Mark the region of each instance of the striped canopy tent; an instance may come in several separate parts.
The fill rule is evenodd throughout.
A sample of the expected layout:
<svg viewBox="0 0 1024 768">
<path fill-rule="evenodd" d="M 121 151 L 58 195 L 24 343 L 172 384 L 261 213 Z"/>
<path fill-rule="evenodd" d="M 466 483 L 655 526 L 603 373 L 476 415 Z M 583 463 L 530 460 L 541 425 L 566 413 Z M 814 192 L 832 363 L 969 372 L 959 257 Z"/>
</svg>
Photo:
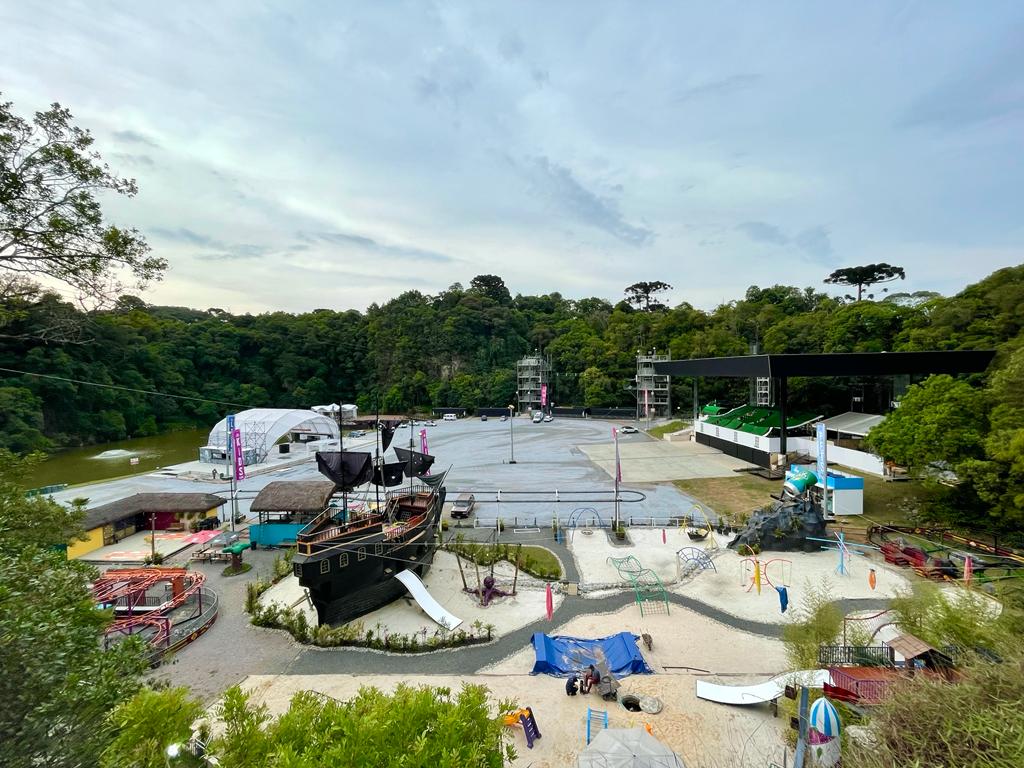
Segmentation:
<svg viewBox="0 0 1024 768">
<path fill-rule="evenodd" d="M 822 697 L 818 699 L 811 705 L 808 722 L 810 727 L 815 729 L 820 734 L 828 738 L 838 737 L 840 732 L 840 722 L 838 714 L 832 703 L 826 698 Z"/>
</svg>

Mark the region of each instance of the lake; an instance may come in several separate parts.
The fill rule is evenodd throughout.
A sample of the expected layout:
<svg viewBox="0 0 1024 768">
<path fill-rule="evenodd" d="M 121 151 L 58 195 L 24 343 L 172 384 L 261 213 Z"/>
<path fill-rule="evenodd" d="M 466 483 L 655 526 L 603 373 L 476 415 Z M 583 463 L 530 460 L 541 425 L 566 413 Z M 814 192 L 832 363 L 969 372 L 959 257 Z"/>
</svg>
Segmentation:
<svg viewBox="0 0 1024 768">
<path fill-rule="evenodd" d="M 198 448 L 206 444 L 210 431 L 203 429 L 193 429 L 167 433 L 161 435 L 107 443 L 65 450 L 54 454 L 35 469 L 25 481 L 26 488 L 35 488 L 62 483 L 77 484 L 102 480 L 133 474 L 144 474 L 166 466 L 198 459 Z M 134 466 L 130 461 L 133 457 L 139 460 Z"/>
</svg>

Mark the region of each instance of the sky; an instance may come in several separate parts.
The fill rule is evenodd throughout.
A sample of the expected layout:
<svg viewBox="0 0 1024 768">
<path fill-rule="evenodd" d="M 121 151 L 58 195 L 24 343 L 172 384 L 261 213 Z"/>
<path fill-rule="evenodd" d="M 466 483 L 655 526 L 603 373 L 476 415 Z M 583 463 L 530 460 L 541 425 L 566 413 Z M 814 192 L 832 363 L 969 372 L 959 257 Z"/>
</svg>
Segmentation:
<svg viewBox="0 0 1024 768">
<path fill-rule="evenodd" d="M 900 290 L 951 293 L 1001 267 L 1024 263 L 1024 4 L 1017 2 L 712 3 L 624 2 L 265 2 L 71 2 L 53 0 L 0 6 L 6 53 L 0 59 L 0 91 L 21 115 L 60 101 L 97 137 L 97 147 L 116 172 L 139 180 L 137 198 L 103 200 L 110 221 L 138 228 L 170 265 L 164 280 L 141 294 L 147 302 L 244 312 L 361 309 L 413 289 L 432 294 L 484 272 L 502 276 L 512 292 L 617 299 L 631 282 L 660 279 L 674 286 L 667 299 L 706 308 L 740 297 L 749 285 L 791 284 L 841 292 L 820 282 L 835 268 L 884 261 L 906 268 Z"/>
</svg>

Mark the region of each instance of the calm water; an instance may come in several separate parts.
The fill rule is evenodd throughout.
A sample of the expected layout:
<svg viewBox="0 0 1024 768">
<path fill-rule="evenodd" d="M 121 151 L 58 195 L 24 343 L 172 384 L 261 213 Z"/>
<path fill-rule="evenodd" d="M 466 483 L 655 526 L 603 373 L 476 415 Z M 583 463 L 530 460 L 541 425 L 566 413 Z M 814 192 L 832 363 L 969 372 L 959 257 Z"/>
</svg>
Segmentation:
<svg viewBox="0 0 1024 768">
<path fill-rule="evenodd" d="M 76 484 L 112 478 L 136 473 L 143 474 L 169 465 L 198 459 L 198 447 L 205 445 L 209 434 L 208 430 L 197 429 L 169 433 L 162 435 L 95 445 L 83 448 L 72 449 L 56 453 L 38 467 L 26 481 L 27 487 L 34 488 L 61 483 Z M 131 458 L 138 458 L 138 464 L 132 465 Z"/>
</svg>

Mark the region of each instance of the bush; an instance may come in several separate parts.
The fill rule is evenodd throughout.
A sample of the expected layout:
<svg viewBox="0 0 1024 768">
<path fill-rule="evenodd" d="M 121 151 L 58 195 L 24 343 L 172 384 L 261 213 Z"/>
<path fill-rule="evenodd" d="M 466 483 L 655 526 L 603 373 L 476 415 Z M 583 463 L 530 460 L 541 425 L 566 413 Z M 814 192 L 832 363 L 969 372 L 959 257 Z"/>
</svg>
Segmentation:
<svg viewBox="0 0 1024 768">
<path fill-rule="evenodd" d="M 918 675 L 894 687 L 884 703 L 873 709 L 869 728 L 873 743 L 869 746 L 847 742 L 842 763 L 860 768 L 922 768 L 926 766 L 956 766 L 960 768 L 1007 768 L 1018 765 L 1020 756 L 1024 754 L 1024 709 L 1020 705 L 1020 693 L 1024 688 L 1024 658 L 1018 653 L 1001 664 L 987 664 L 979 661 L 960 669 L 960 678 L 953 684 L 939 678 Z"/>
<path fill-rule="evenodd" d="M 247 573 L 252 569 L 252 565 L 249 563 L 242 563 L 237 569 L 234 565 L 229 565 L 222 570 L 221 575 L 225 577 L 229 577 Z"/>
</svg>

